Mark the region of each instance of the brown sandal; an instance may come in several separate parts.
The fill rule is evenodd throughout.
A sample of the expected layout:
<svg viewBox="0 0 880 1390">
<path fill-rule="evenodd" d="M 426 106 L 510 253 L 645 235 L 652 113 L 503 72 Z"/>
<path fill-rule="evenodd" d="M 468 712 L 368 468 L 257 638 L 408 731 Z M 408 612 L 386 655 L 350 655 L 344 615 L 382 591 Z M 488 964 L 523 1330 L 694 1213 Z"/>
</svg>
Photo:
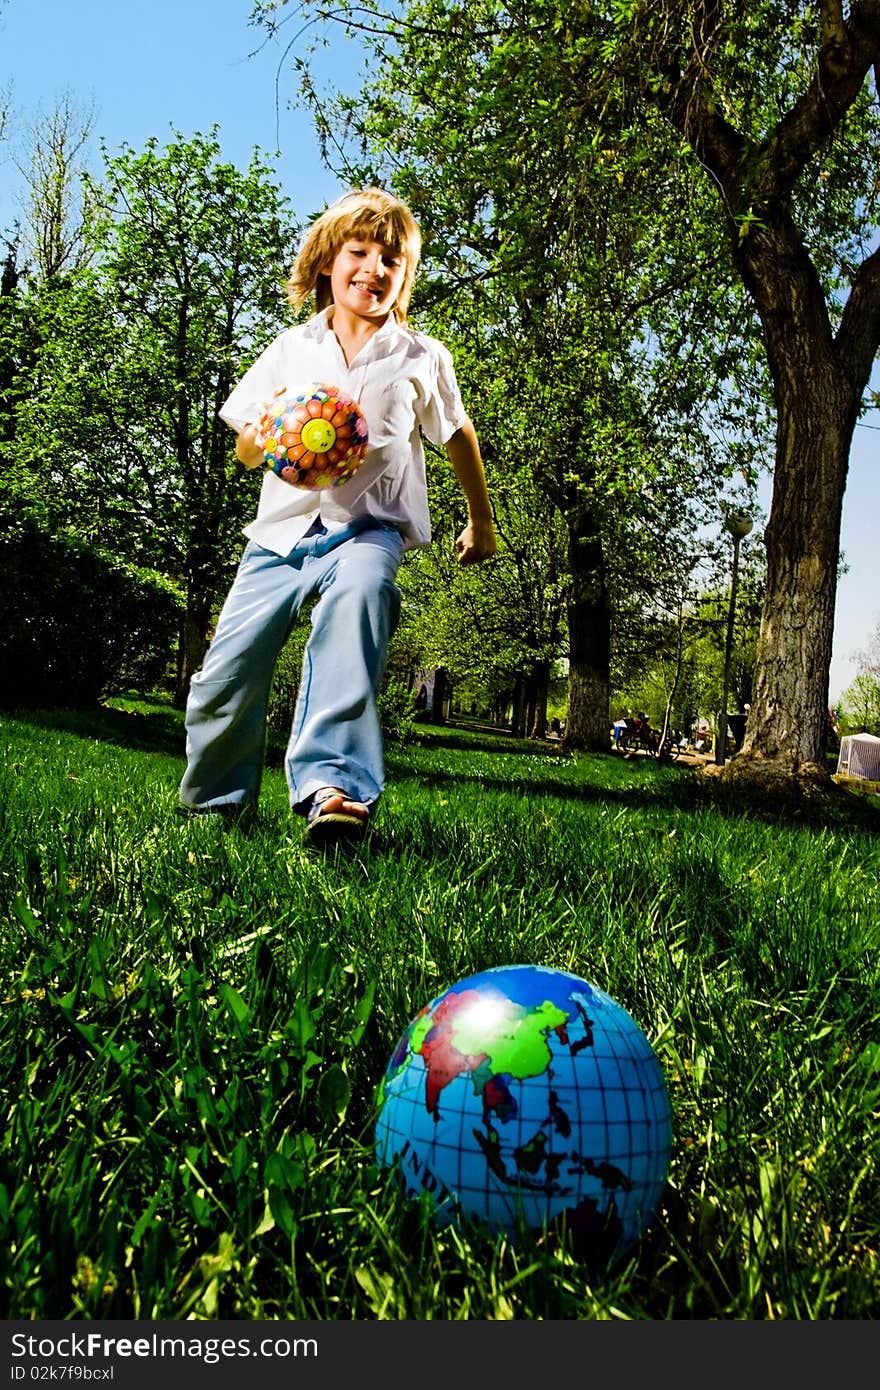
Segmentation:
<svg viewBox="0 0 880 1390">
<path fill-rule="evenodd" d="M 309 843 L 315 845 L 325 845 L 340 841 L 361 839 L 365 833 L 369 818 L 368 808 L 362 803 L 352 801 L 339 788 L 328 786 L 319 789 L 312 797 L 307 813 L 306 837 Z"/>
</svg>

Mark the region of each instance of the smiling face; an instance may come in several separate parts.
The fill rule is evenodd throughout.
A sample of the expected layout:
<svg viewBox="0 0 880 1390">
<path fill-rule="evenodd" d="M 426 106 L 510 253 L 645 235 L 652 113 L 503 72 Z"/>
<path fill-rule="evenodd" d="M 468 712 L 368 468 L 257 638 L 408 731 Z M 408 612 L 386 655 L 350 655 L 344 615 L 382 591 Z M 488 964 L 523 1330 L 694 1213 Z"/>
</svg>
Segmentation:
<svg viewBox="0 0 880 1390">
<path fill-rule="evenodd" d="M 379 320 L 393 309 L 398 322 L 405 326 L 422 244 L 421 232 L 410 209 L 396 197 L 377 187 L 370 187 L 345 194 L 328 207 L 309 227 L 294 261 L 286 288 L 290 303 L 298 310 L 312 295 L 319 313 L 336 301 L 348 299 L 348 291 L 342 286 L 342 261 L 337 276 L 337 295 L 331 285 L 334 264 L 341 255 L 347 258 L 355 251 L 362 250 L 366 255 L 377 244 L 383 253 L 382 272 L 385 278 L 402 264 L 402 275 L 397 286 L 389 296 L 391 304 L 368 310 L 368 321 L 379 327 Z M 364 298 L 376 300 L 379 288 L 379 279 L 356 291 L 354 298 L 359 304 Z M 361 309 L 351 308 L 360 317 Z"/>
<path fill-rule="evenodd" d="M 336 310 L 379 326 L 385 321 L 393 308 L 404 282 L 406 267 L 405 256 L 400 250 L 372 240 L 352 238 L 345 241 L 324 273 L 329 276 L 332 297 Z"/>
</svg>

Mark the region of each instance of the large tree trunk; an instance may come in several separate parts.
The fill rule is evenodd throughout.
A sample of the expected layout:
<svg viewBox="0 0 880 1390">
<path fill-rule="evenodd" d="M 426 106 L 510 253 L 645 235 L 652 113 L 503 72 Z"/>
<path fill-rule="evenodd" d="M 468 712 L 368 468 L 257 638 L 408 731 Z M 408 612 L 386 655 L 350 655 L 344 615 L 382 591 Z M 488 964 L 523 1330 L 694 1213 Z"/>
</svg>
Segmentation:
<svg viewBox="0 0 880 1390">
<path fill-rule="evenodd" d="M 452 686 L 445 668 L 436 668 L 435 673 L 435 678 L 429 714 L 429 722 L 435 725 L 443 725 L 446 721 L 446 702 L 451 700 Z"/>
<path fill-rule="evenodd" d="M 874 0 L 870 3 L 820 4 L 814 73 L 776 124 L 755 141 L 729 124 L 719 105 L 714 71 L 727 18 L 721 4 L 698 5 L 692 60 L 682 69 L 674 47 L 655 90 L 661 110 L 689 143 L 721 191 L 729 227 L 733 261 L 760 315 L 778 416 L 772 511 L 766 533 L 768 576 L 755 673 L 754 694 L 743 751 L 724 768 L 724 776 L 779 783 L 782 788 L 818 781 L 831 786 L 823 756 L 842 503 L 853 431 L 880 340 L 880 251 L 875 247 L 854 270 L 849 295 L 835 302 L 833 325 L 824 288 L 794 217 L 794 190 L 820 150 L 831 145 L 880 57 L 880 14 Z"/>
<path fill-rule="evenodd" d="M 569 636 L 569 701 L 564 743 L 567 748 L 608 751 L 609 743 L 610 654 L 610 610 L 601 540 L 585 517 L 570 522 L 569 557 L 572 591 L 568 612 Z"/>
<path fill-rule="evenodd" d="M 534 664 L 529 684 L 528 736 L 533 739 L 545 739 L 547 732 L 547 705 L 549 693 L 550 664 L 547 660 Z"/>
<path fill-rule="evenodd" d="M 765 533 L 767 557 L 767 585 L 757 652 L 753 697 L 745 741 L 730 775 L 782 778 L 825 777 L 824 754 L 842 506 L 854 416 L 850 394 L 826 372 L 784 403 L 779 422 L 777 458 L 771 515 Z"/>
<path fill-rule="evenodd" d="M 550 663 L 546 662 L 536 662 L 527 675 L 520 674 L 515 681 L 512 699 L 511 732 L 517 737 L 543 740 L 547 731 L 547 703 L 549 691 Z"/>
<path fill-rule="evenodd" d="M 192 676 L 201 667 L 209 642 L 208 634 L 212 615 L 212 602 L 207 599 L 200 599 L 189 594 L 179 640 L 174 704 L 181 708 L 185 706 Z"/>
<path fill-rule="evenodd" d="M 752 704 L 742 751 L 725 770 L 725 777 L 771 782 L 831 781 L 823 760 L 842 509 L 851 442 L 866 376 L 856 375 L 832 332 L 820 283 L 792 219 L 782 214 L 747 240 L 754 243 L 740 250 L 741 271 L 760 312 L 774 386 L 777 426 L 773 495 L 769 521 L 764 536 L 767 554 L 767 581 L 757 653 Z"/>
<path fill-rule="evenodd" d="M 513 736 L 519 738 L 525 737 L 526 702 L 526 691 L 524 678 L 519 674 L 515 680 L 511 700 L 511 711 L 510 726 Z"/>
</svg>

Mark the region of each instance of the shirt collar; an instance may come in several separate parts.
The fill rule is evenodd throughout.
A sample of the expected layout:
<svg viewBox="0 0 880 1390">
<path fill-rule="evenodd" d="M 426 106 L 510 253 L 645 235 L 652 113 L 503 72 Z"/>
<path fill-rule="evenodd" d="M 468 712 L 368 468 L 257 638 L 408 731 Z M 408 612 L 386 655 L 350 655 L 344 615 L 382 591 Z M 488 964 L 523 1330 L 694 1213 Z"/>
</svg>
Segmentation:
<svg viewBox="0 0 880 1390">
<path fill-rule="evenodd" d="M 319 341 L 325 340 L 333 331 L 330 322 L 330 317 L 333 306 L 329 305 L 315 314 L 306 322 L 305 329 L 307 334 Z M 404 331 L 392 311 L 384 323 L 371 338 L 367 346 L 370 351 L 374 343 L 378 344 L 384 340 Z"/>
</svg>

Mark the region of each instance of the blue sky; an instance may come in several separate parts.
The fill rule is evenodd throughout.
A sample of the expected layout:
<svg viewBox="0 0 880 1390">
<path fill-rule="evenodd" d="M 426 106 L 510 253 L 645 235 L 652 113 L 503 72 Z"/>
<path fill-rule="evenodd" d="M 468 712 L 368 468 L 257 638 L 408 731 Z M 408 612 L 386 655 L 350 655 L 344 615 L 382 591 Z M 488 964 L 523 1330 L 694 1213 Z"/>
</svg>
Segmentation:
<svg viewBox="0 0 880 1390">
<path fill-rule="evenodd" d="M 321 164 L 308 116 L 288 107 L 294 78 L 288 65 L 278 78 L 279 62 L 298 25 L 292 18 L 273 42 L 249 24 L 250 0 L 65 0 L 0 0 L 0 89 L 11 94 L 13 111 L 12 138 L 0 146 L 0 233 L 15 220 L 21 183 L 11 154 L 17 140 L 25 141 L 27 129 L 66 92 L 80 109 L 94 108 L 96 132 L 113 151 L 125 142 L 139 150 L 152 135 L 164 144 L 175 128 L 185 136 L 218 125 L 223 157 L 245 167 L 255 146 L 274 160 L 278 176 L 299 219 L 321 208 L 343 189 Z M 836 700 L 855 675 L 854 653 L 866 644 L 880 621 L 880 411 L 872 410 L 856 430 L 844 510 L 842 545 L 848 570 L 839 583 L 830 697 Z M 357 53 L 339 40 L 321 62 L 342 83 L 356 74 Z"/>
<path fill-rule="evenodd" d="M 175 128 L 185 135 L 219 126 L 224 158 L 245 166 L 255 145 L 270 157 L 279 149 L 277 167 L 295 211 L 302 215 L 324 205 L 341 188 L 321 164 L 307 115 L 289 110 L 292 76 L 288 67 L 275 95 L 280 59 L 298 27 L 292 19 L 269 44 L 263 31 L 249 24 L 250 0 L 31 0 L 0 0 L 0 91 L 11 89 L 15 135 L 23 137 L 40 110 L 50 109 L 62 93 L 69 92 L 80 109 L 95 108 L 95 132 L 114 150 L 124 142 L 139 150 L 152 135 L 164 144 Z M 7 224 L 13 177 L 8 146 L 0 148 L 0 227 Z"/>
</svg>

